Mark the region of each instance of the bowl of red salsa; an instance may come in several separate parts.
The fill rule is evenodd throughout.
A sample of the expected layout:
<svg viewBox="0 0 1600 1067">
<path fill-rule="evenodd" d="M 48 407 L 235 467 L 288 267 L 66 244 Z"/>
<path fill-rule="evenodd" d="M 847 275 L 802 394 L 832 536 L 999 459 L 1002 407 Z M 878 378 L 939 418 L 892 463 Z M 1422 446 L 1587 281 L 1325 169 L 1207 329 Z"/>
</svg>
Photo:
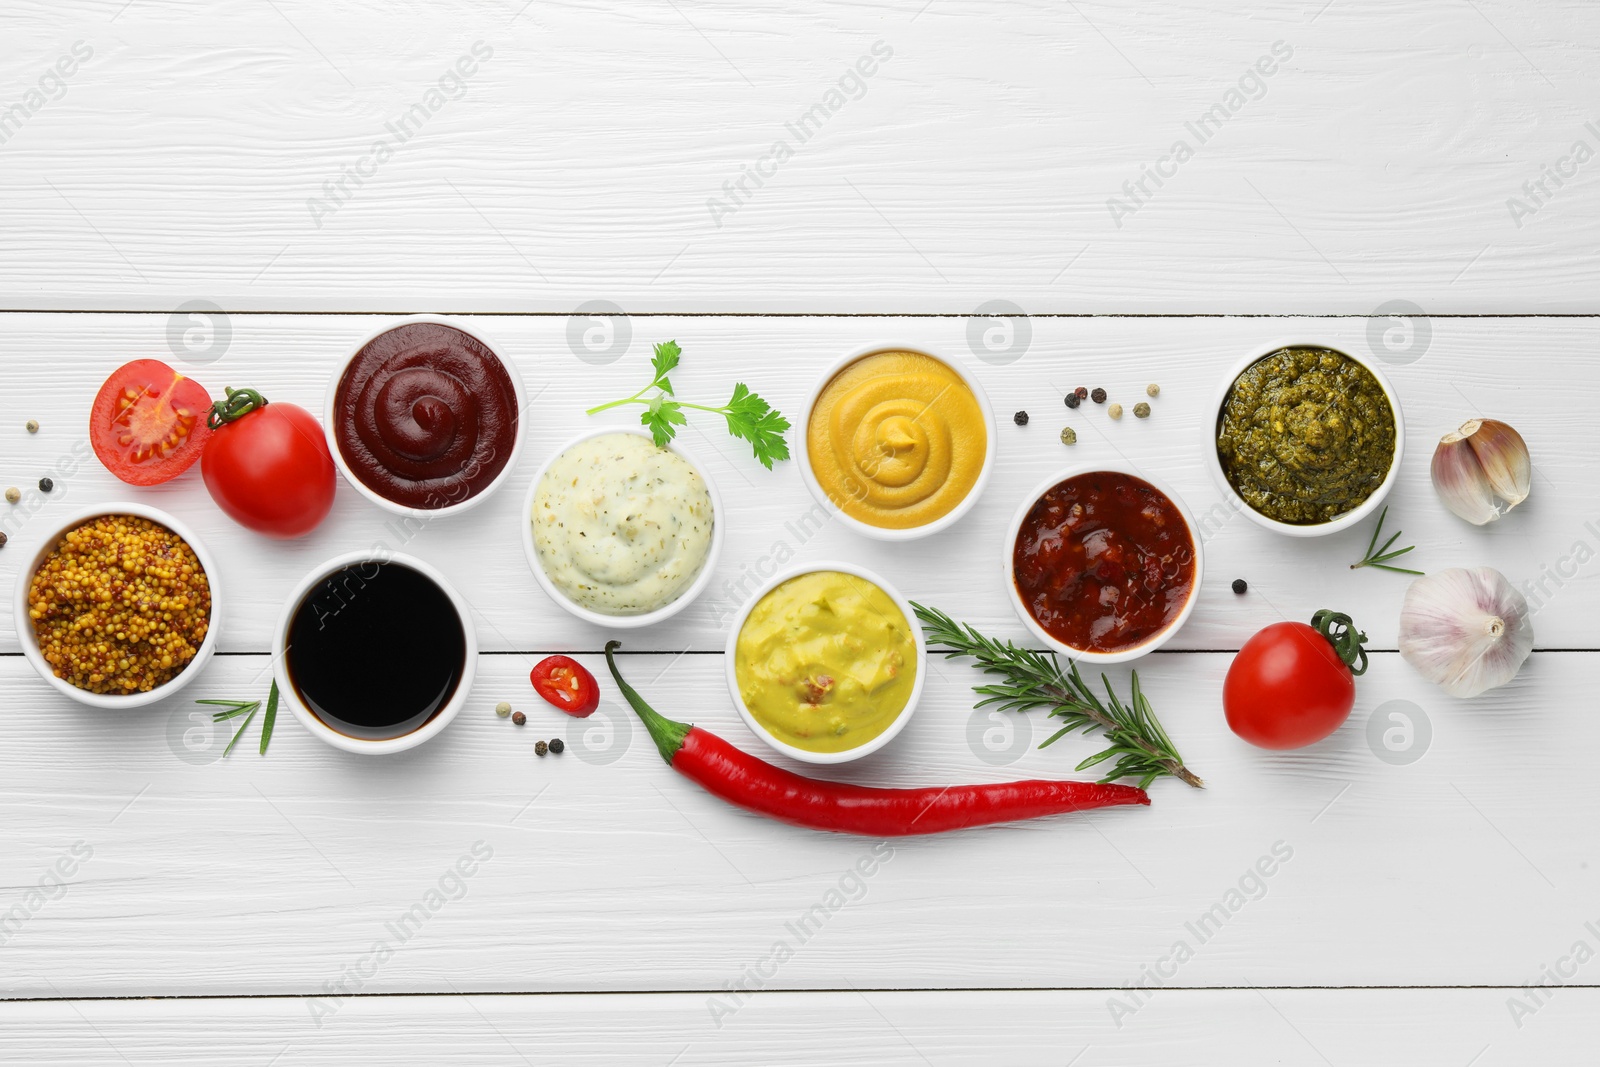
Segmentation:
<svg viewBox="0 0 1600 1067">
<path fill-rule="evenodd" d="M 1009 526 L 1005 559 L 1006 583 L 1016 612 L 1032 633 L 1052 648 L 1075 659 L 1109 664 L 1134 659 L 1160 647 L 1183 625 L 1193 610 L 1203 574 L 1200 541 L 1194 520 L 1175 492 L 1146 474 L 1118 464 L 1072 467 L 1043 481 L 1027 496 Z"/>
</svg>

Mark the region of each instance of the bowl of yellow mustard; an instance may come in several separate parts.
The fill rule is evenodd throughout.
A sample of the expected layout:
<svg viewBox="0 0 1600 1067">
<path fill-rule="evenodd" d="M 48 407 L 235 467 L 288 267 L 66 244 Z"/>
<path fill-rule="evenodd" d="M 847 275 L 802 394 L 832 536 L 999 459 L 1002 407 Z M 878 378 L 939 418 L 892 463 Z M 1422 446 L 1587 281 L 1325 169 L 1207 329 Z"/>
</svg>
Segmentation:
<svg viewBox="0 0 1600 1067">
<path fill-rule="evenodd" d="M 907 724 L 920 697 L 925 673 L 926 647 L 910 603 L 878 575 L 852 564 L 824 561 L 792 567 L 775 575 L 745 604 L 731 626 L 725 658 L 730 689 L 741 716 L 755 734 L 778 751 L 806 763 L 833 764 L 859 759 L 887 745 Z"/>
<path fill-rule="evenodd" d="M 809 395 L 800 423 L 805 438 L 799 451 L 801 473 L 812 495 L 842 523 L 869 537 L 898 542 L 928 536 L 954 524 L 974 506 L 992 472 L 997 434 L 992 408 L 978 383 L 956 363 L 909 344 L 876 344 L 846 354 L 824 373 Z"/>
</svg>

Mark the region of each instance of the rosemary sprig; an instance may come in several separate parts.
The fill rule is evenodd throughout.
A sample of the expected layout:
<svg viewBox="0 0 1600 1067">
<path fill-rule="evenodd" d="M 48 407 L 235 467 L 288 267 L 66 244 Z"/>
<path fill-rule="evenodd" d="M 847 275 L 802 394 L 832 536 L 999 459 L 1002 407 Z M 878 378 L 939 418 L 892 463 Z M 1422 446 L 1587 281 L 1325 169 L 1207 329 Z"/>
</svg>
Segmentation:
<svg viewBox="0 0 1600 1067">
<path fill-rule="evenodd" d="M 1145 698 L 1136 672 L 1132 675 L 1130 700 L 1125 705 L 1115 694 L 1108 679 L 1102 674 L 1107 703 L 1103 703 L 1081 676 L 1074 662 L 1064 674 L 1054 653 L 1033 651 L 991 639 L 935 609 L 912 603 L 931 650 L 950 658 L 970 656 L 984 674 L 999 676 L 1002 681 L 972 687 L 982 698 L 976 707 L 997 706 L 1004 711 L 1048 709 L 1050 717 L 1062 718 L 1064 725 L 1039 746 L 1044 748 L 1071 732 L 1100 730 L 1110 746 L 1079 763 L 1078 771 L 1116 759 L 1101 783 L 1136 777 L 1142 789 L 1161 776 L 1174 777 L 1197 789 L 1205 783 L 1188 769 Z"/>
<path fill-rule="evenodd" d="M 261 707 L 261 701 L 243 701 L 219 699 L 196 700 L 197 704 L 222 707 L 229 710 L 213 712 L 213 722 L 221 722 L 243 716 L 244 720 L 224 750 L 223 757 L 228 756 L 248 728 Z M 261 756 L 265 754 L 274 728 L 279 697 L 278 685 L 274 679 L 269 692 L 258 751 Z"/>
<path fill-rule="evenodd" d="M 1350 569 L 1357 569 L 1363 567 L 1372 567 L 1398 573 L 1417 575 L 1424 575 L 1422 571 L 1389 565 L 1388 561 L 1395 559 L 1412 551 L 1416 546 L 1409 546 L 1390 552 L 1391 547 L 1400 537 L 1402 532 L 1397 530 L 1380 548 L 1376 548 L 1387 513 L 1387 505 L 1381 513 L 1363 559 L 1350 565 Z"/>
</svg>

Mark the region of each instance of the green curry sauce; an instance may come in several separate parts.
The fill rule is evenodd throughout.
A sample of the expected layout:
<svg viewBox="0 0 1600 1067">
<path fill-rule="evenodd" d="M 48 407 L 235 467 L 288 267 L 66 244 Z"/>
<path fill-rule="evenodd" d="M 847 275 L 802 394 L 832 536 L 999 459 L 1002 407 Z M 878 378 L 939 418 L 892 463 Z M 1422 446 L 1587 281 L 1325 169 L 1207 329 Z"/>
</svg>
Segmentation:
<svg viewBox="0 0 1600 1067">
<path fill-rule="evenodd" d="M 1384 390 L 1370 370 L 1343 353 L 1323 348 L 1297 347 L 1278 350 L 1250 365 L 1233 383 L 1219 413 L 1216 441 L 1218 458 L 1231 486 L 1248 505 L 1269 518 L 1295 526 L 1325 523 L 1359 506 L 1382 484 L 1392 463 L 1396 444 L 1395 412 Z"/>
</svg>

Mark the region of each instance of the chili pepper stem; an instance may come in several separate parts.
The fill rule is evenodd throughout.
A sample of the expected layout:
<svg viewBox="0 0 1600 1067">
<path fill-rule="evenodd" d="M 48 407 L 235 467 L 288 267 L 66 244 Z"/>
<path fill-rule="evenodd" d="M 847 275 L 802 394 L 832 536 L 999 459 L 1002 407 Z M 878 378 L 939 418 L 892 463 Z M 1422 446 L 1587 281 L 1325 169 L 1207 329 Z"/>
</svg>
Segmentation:
<svg viewBox="0 0 1600 1067">
<path fill-rule="evenodd" d="M 657 712 L 622 678 L 614 660 L 614 650 L 621 647 L 620 641 L 612 640 L 605 645 L 605 655 L 610 673 L 627 701 L 642 721 L 665 761 L 671 766 L 674 757 L 682 747 L 687 736 L 694 726 L 669 719 Z"/>
</svg>

